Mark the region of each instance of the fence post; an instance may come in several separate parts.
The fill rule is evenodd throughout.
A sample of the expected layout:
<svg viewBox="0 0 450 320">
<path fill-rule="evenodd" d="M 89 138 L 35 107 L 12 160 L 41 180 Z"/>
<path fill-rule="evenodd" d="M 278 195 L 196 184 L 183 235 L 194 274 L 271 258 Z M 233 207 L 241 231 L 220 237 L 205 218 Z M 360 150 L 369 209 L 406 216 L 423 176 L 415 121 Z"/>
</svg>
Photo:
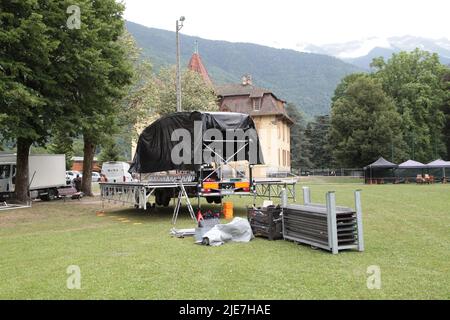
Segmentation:
<svg viewBox="0 0 450 320">
<path fill-rule="evenodd" d="M 361 189 L 360 191 L 359 189 L 355 191 L 355 205 L 357 222 L 357 226 L 358 246 L 358 251 L 362 252 L 364 249 L 363 229 L 362 218 L 361 194 Z"/>
<path fill-rule="evenodd" d="M 335 195 L 334 191 L 329 191 L 326 196 L 327 211 L 328 229 L 328 242 L 333 254 L 337 254 L 338 252 L 338 244 L 337 229 L 336 212 L 336 208 Z"/>
<path fill-rule="evenodd" d="M 310 188 L 306 186 L 304 186 L 303 188 L 302 186 L 303 192 L 303 197 L 304 205 L 307 205 L 311 203 Z"/>
<path fill-rule="evenodd" d="M 288 203 L 287 192 L 286 188 L 282 188 L 281 193 L 281 205 L 284 209 L 286 207 Z"/>
</svg>

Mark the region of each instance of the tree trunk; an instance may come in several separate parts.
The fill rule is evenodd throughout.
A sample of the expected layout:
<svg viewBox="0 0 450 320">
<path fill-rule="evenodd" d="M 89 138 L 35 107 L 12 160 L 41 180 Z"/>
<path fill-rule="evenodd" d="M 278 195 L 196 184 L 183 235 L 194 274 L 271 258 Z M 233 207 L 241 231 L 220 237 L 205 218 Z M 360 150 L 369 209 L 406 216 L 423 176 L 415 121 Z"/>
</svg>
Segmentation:
<svg viewBox="0 0 450 320">
<path fill-rule="evenodd" d="M 86 135 L 83 136 L 84 144 L 84 151 L 82 181 L 82 192 L 87 196 L 93 196 L 92 189 L 92 167 L 95 150 L 95 145 L 90 138 Z"/>
<path fill-rule="evenodd" d="M 15 185 L 15 196 L 17 200 L 22 203 L 28 202 L 30 200 L 28 186 L 29 182 L 29 154 L 30 148 L 32 141 L 27 139 L 21 138 L 17 138 L 17 155 Z"/>
</svg>

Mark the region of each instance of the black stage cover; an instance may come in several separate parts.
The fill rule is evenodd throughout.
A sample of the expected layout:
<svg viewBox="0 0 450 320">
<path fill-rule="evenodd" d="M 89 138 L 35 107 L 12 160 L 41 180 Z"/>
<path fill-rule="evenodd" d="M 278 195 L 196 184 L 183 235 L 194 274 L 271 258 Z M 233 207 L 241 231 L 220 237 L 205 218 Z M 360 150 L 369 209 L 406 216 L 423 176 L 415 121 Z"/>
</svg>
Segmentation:
<svg viewBox="0 0 450 320">
<path fill-rule="evenodd" d="M 244 142 L 221 143 L 222 147 L 213 147 L 219 145 L 219 140 L 250 140 L 249 145 L 238 155 L 233 157 L 232 161 L 246 160 L 253 164 L 263 164 L 263 158 L 255 126 L 251 117 L 247 114 L 227 112 L 179 112 L 162 117 L 144 129 L 139 138 L 135 155 L 129 173 L 147 173 L 171 170 L 197 170 L 202 163 L 208 163 L 203 156 L 203 151 L 208 150 L 204 147 L 203 142 L 208 144 L 215 150 L 224 150 L 219 153 L 226 159 L 243 146 Z M 173 148 L 175 153 L 183 156 L 183 162 L 172 160 Z M 182 133 L 172 136 L 175 130 Z M 184 139 L 186 134 L 190 135 L 191 139 Z M 179 151 L 183 143 L 185 148 Z M 216 142 L 209 144 L 211 140 L 216 140 Z M 219 137 L 215 133 L 222 133 Z M 244 132 L 244 139 L 240 138 Z M 215 129 L 212 134 L 210 129 Z"/>
</svg>

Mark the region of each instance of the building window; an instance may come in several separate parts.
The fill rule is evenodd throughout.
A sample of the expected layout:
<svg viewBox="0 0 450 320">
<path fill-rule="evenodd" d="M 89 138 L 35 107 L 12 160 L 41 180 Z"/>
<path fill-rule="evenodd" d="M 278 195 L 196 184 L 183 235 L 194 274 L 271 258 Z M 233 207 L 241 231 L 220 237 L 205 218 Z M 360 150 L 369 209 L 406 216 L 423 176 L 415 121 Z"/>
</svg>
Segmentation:
<svg viewBox="0 0 450 320">
<path fill-rule="evenodd" d="M 258 98 L 254 98 L 253 101 L 253 110 L 255 111 L 259 111 L 260 109 L 260 99 Z"/>
</svg>

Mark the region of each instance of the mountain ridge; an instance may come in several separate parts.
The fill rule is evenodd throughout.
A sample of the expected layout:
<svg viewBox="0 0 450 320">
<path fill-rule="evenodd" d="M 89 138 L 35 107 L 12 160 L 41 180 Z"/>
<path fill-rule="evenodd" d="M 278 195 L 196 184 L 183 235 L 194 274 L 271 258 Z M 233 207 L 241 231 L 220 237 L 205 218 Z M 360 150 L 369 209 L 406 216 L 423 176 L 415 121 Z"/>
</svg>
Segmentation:
<svg viewBox="0 0 450 320">
<path fill-rule="evenodd" d="M 254 84 L 271 90 L 282 99 L 295 104 L 309 117 L 329 112 L 331 98 L 337 85 L 345 75 L 363 70 L 355 66 L 330 56 L 312 53 L 304 53 L 291 49 L 279 49 L 251 43 L 231 42 L 220 40 L 211 40 L 180 34 L 182 67 L 186 66 L 196 46 L 196 41 L 203 62 L 215 84 L 234 83 L 239 83 L 242 75 L 248 73 L 252 75 Z M 134 37 L 144 56 L 149 58 L 154 65 L 156 70 L 165 65 L 175 64 L 175 32 L 147 27 L 128 21 L 126 25 L 128 30 Z"/>
</svg>

